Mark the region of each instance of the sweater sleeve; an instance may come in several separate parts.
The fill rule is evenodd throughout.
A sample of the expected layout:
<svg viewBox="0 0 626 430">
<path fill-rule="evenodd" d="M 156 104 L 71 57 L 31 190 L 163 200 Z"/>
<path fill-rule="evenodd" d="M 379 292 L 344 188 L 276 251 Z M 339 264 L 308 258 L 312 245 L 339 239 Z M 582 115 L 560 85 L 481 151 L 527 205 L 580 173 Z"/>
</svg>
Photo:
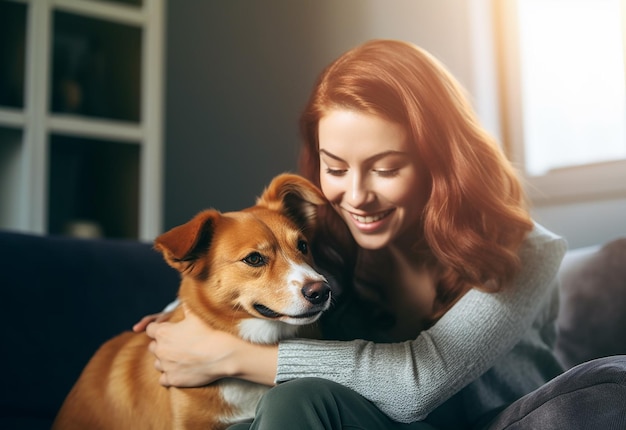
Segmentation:
<svg viewBox="0 0 626 430">
<path fill-rule="evenodd" d="M 519 250 L 523 268 L 517 276 L 512 287 L 497 293 L 487 293 L 472 289 L 462 298 L 430 329 L 421 333 L 415 340 L 400 343 L 380 344 L 362 340 L 344 342 L 295 339 L 280 342 L 276 383 L 302 377 L 318 377 L 332 380 L 352 389 L 371 401 L 393 420 L 400 422 L 412 422 L 424 419 L 433 410 L 494 365 L 497 360 L 513 348 L 530 328 L 540 309 L 540 305 L 549 295 L 556 282 L 557 271 L 566 249 L 565 241 L 537 225 Z"/>
</svg>

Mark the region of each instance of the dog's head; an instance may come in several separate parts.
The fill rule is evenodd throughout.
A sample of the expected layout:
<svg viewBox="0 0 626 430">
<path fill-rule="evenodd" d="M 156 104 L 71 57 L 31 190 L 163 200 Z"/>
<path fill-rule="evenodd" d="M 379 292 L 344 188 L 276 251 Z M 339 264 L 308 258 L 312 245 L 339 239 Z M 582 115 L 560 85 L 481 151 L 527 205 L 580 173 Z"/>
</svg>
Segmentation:
<svg viewBox="0 0 626 430">
<path fill-rule="evenodd" d="M 221 213 L 215 210 L 204 210 L 188 222 L 161 235 L 155 241 L 155 248 L 163 253 L 165 260 L 182 274 L 179 297 L 188 308 L 215 327 L 258 340 L 264 336 L 252 332 L 287 324 L 297 326 L 314 322 L 330 306 L 331 290 L 324 277 L 315 271 L 309 245 L 317 219 L 317 207 L 326 204 L 326 200 L 316 187 L 298 175 L 284 174 L 276 177 L 257 200 L 256 205 L 238 212 Z M 258 319 L 273 323 L 258 327 Z M 269 343 L 278 339 L 264 339 Z"/>
</svg>

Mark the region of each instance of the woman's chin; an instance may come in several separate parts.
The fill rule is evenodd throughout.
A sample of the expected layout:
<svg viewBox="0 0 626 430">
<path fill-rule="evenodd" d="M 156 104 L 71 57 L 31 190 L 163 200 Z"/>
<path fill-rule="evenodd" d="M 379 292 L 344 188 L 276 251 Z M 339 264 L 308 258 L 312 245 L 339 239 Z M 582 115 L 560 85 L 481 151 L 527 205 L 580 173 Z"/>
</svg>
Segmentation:
<svg viewBox="0 0 626 430">
<path fill-rule="evenodd" d="M 390 241 L 386 235 L 364 235 L 360 234 L 355 236 L 353 232 L 353 236 L 356 242 L 361 248 L 369 250 L 376 250 L 381 249 L 389 245 Z"/>
</svg>

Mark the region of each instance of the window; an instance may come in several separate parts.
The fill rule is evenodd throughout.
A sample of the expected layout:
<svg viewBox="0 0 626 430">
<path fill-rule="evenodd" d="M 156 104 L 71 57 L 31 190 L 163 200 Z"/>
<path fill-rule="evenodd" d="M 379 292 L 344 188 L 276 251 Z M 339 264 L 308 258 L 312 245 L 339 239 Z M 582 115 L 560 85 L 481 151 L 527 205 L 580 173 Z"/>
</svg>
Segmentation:
<svg viewBox="0 0 626 430">
<path fill-rule="evenodd" d="M 499 30 L 501 38 L 500 53 L 503 60 L 506 121 L 506 139 L 513 158 L 523 169 L 528 179 L 530 196 L 537 203 L 550 203 L 564 199 L 570 200 L 605 195 L 626 195 L 626 102 L 624 54 L 626 0 L 495 0 L 500 21 Z"/>
</svg>

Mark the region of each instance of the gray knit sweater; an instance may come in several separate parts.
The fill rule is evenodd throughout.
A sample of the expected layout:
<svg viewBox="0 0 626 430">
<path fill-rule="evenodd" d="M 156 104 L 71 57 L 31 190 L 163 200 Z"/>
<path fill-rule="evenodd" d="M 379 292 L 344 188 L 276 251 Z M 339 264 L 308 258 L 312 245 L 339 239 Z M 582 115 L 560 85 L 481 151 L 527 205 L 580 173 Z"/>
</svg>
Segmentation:
<svg viewBox="0 0 626 430">
<path fill-rule="evenodd" d="M 440 411 L 454 408 L 456 415 L 464 415 L 466 420 L 471 421 L 490 411 L 513 401 L 536 388 L 559 373 L 561 369 L 552 352 L 555 336 L 555 320 L 558 309 L 558 288 L 557 271 L 566 249 L 565 241 L 536 224 L 519 251 L 523 268 L 516 278 L 513 286 L 498 293 L 488 293 L 472 290 L 459 300 L 435 325 L 423 332 L 414 340 L 400 343 L 382 344 L 362 340 L 346 341 L 326 341 L 295 339 L 280 342 L 276 383 L 303 377 L 317 377 L 329 379 L 351 388 L 371 401 L 392 419 L 401 422 L 412 422 L 425 419 L 429 414 L 449 415 Z"/>
</svg>

